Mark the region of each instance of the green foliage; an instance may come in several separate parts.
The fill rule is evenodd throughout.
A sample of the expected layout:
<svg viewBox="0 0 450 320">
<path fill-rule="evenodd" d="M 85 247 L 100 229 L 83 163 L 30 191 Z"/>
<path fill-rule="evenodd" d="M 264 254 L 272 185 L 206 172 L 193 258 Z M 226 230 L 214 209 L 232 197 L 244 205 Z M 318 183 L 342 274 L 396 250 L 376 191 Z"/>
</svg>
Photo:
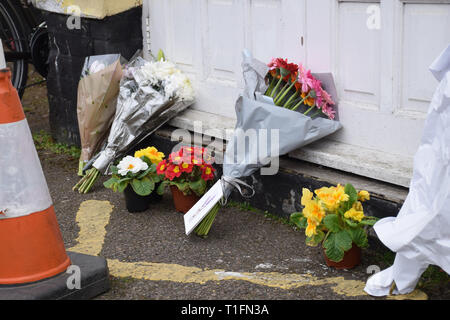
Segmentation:
<svg viewBox="0 0 450 320">
<path fill-rule="evenodd" d="M 164 180 L 162 176 L 159 176 L 159 179 L 162 181 L 157 191 L 161 196 L 168 186 L 174 186 L 178 188 L 184 195 L 189 195 L 193 193 L 200 197 L 205 194 L 209 186 L 209 181 L 206 181 L 200 178 L 192 181 L 188 179 L 172 180 L 173 181 L 168 180 Z"/>
<path fill-rule="evenodd" d="M 364 229 L 360 228 L 351 228 L 346 230 L 348 234 L 349 234 L 351 238 L 353 243 L 355 243 L 358 247 L 362 248 L 366 248 L 368 245 L 368 238 L 366 233 Z"/>
<path fill-rule="evenodd" d="M 307 225 L 307 220 L 303 215 L 302 213 L 298 212 L 297 212 L 290 215 L 290 221 L 295 224 L 298 228 L 302 229 L 306 229 Z"/>
<path fill-rule="evenodd" d="M 324 249 L 325 247 L 325 252 L 328 258 L 332 261 L 338 262 L 342 260 L 344 256 L 345 251 L 351 250 L 352 244 L 352 239 L 349 234 L 346 230 L 342 230 L 335 233 L 329 233 L 326 239 L 323 244 Z"/>
<path fill-rule="evenodd" d="M 49 133 L 45 132 L 46 131 L 42 130 L 40 132 L 33 134 L 33 139 L 35 146 L 37 150 L 45 150 L 57 154 L 61 154 L 69 156 L 76 159 L 80 159 L 81 151 L 78 147 L 55 142 Z"/>
<path fill-rule="evenodd" d="M 339 218 L 337 214 L 330 214 L 326 216 L 325 217 L 323 221 L 325 226 L 329 231 L 334 232 L 338 232 L 342 230 L 342 227 L 341 229 Z"/>
<path fill-rule="evenodd" d="M 157 56 L 157 61 L 166 61 L 165 55 L 163 51 L 161 50 L 163 49 L 160 49 Z"/>
<path fill-rule="evenodd" d="M 325 238 L 325 234 L 323 231 L 319 230 L 317 230 L 317 234 L 316 234 L 311 237 L 307 237 L 306 240 L 306 244 L 309 246 L 316 246 L 321 243 L 324 239 Z"/>
<path fill-rule="evenodd" d="M 189 181 L 188 183 L 189 189 L 193 191 L 197 196 L 201 196 L 204 194 L 205 194 L 207 187 L 207 183 L 205 180 L 201 179 L 200 179 L 196 181 Z"/>
<path fill-rule="evenodd" d="M 131 180 L 131 185 L 133 189 L 138 195 L 142 196 L 146 196 L 150 194 L 151 194 L 155 187 L 155 185 L 154 181 L 145 176 L 141 179 L 136 178 Z"/>
<path fill-rule="evenodd" d="M 349 196 L 349 200 L 345 203 L 344 208 L 345 211 L 344 212 L 350 209 L 357 200 L 358 198 L 358 193 L 355 188 L 351 184 L 347 184 L 345 187 L 345 193 Z"/>
</svg>

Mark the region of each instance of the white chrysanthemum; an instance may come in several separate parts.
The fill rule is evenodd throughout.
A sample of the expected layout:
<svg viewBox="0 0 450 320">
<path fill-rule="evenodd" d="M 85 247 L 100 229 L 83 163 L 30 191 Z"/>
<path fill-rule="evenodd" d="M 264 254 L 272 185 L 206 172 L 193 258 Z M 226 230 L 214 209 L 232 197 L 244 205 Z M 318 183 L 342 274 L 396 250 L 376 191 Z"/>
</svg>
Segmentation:
<svg viewBox="0 0 450 320">
<path fill-rule="evenodd" d="M 179 70 L 174 63 L 167 61 L 161 61 L 154 62 L 149 62 L 142 66 L 141 71 L 150 82 L 153 85 L 163 84 L 165 95 L 170 98 L 177 97 L 183 100 L 194 100 L 194 91 L 188 77 Z"/>
<path fill-rule="evenodd" d="M 172 97 L 178 97 L 183 100 L 194 100 L 194 91 L 190 81 L 188 77 L 184 73 L 179 72 L 171 75 L 165 82 L 166 95 Z"/>
<path fill-rule="evenodd" d="M 127 156 L 121 160 L 117 167 L 119 168 L 118 173 L 123 176 L 126 176 L 128 172 L 132 172 L 134 174 L 138 173 L 139 171 L 143 171 L 148 169 L 148 164 L 142 160 L 131 156 Z"/>
</svg>

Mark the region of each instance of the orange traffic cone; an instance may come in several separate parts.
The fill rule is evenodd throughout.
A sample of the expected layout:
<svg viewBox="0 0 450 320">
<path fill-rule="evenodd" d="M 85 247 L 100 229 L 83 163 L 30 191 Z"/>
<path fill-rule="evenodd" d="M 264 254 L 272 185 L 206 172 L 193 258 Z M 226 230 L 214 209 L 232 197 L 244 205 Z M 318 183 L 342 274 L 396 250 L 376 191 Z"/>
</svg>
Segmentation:
<svg viewBox="0 0 450 320">
<path fill-rule="evenodd" d="M 17 91 L 11 84 L 11 72 L 7 69 L 1 69 L 0 74 L 0 238 L 0 284 L 20 284 L 38 281 L 51 277 L 66 271 L 71 262 L 66 252 L 47 185 Z"/>
</svg>

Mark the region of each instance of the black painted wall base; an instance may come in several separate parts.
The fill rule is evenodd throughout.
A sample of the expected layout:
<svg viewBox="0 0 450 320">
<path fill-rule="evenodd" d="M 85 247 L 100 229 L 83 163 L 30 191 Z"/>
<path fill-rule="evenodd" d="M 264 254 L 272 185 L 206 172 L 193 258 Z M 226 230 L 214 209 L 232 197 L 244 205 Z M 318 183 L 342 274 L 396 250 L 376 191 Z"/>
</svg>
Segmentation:
<svg viewBox="0 0 450 320">
<path fill-rule="evenodd" d="M 18 285 L 0 285 L 0 300 L 85 300 L 93 298 L 101 294 L 106 292 L 110 289 L 109 274 L 107 263 L 104 258 L 86 255 L 72 252 L 68 252 L 72 265 L 80 267 L 81 284 L 80 289 L 69 289 L 67 283 L 71 284 L 75 283 L 72 280 L 75 273 L 62 273 L 54 277 L 46 279 L 41 281 L 28 284 Z"/>
</svg>

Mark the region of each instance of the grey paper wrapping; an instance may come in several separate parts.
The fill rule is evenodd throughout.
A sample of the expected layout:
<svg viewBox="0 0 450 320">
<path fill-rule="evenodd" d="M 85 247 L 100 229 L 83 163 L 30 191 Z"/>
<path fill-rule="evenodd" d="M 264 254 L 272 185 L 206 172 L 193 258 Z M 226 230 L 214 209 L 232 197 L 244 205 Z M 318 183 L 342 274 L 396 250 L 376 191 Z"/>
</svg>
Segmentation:
<svg viewBox="0 0 450 320">
<path fill-rule="evenodd" d="M 245 87 L 242 95 L 238 99 L 235 106 L 237 119 L 236 129 L 232 139 L 228 142 L 223 164 L 224 180 L 229 181 L 250 175 L 263 166 L 269 163 L 271 158 L 283 155 L 334 133 L 342 127 L 338 121 L 321 118 L 313 119 L 298 112 L 279 107 L 274 105 L 272 99 L 263 95 L 267 87 L 264 80 L 268 71 L 267 67 L 261 62 L 253 58 L 249 52 L 244 51 L 243 72 Z M 267 148 L 259 148 L 261 140 L 264 136 L 256 134 L 257 140 L 248 145 L 244 156 L 239 149 L 239 144 L 243 135 L 248 129 L 253 129 L 257 132 L 261 129 L 267 129 Z M 279 129 L 279 146 L 274 145 L 270 138 L 270 129 Z M 232 188 L 229 183 L 225 183 L 226 187 L 225 194 L 229 195 Z"/>
<path fill-rule="evenodd" d="M 96 169 L 105 174 L 106 174 L 112 162 L 129 150 L 130 146 L 141 140 L 147 135 L 152 133 L 159 127 L 184 110 L 191 105 L 194 101 L 183 101 L 179 99 L 173 99 L 166 97 L 163 91 L 159 91 L 152 87 L 145 75 L 141 72 L 140 68 L 146 61 L 139 57 L 131 62 L 125 72 L 120 85 L 120 92 L 118 97 L 116 111 L 106 146 L 97 156 L 93 165 Z"/>
<path fill-rule="evenodd" d="M 113 120 L 116 108 L 117 99 L 119 92 L 119 86 L 122 75 L 122 66 L 120 62 L 120 55 L 107 55 L 101 56 L 87 57 L 81 79 L 78 86 L 77 113 L 82 149 L 81 156 L 81 160 L 86 161 L 90 160 L 99 150 L 102 143 L 106 138 Z M 93 73 L 89 73 L 92 63 L 100 63 L 104 66 L 100 71 Z"/>
</svg>

